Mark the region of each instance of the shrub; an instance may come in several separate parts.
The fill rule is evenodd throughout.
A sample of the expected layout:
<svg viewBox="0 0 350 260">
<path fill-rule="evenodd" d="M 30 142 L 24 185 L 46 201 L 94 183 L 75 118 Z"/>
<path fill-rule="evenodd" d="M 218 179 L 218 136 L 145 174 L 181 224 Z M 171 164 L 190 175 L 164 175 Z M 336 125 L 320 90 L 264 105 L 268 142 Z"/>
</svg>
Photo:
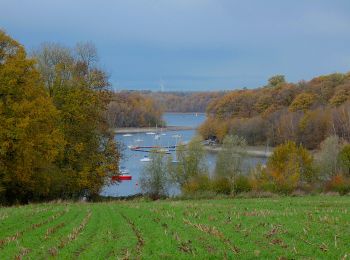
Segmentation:
<svg viewBox="0 0 350 260">
<path fill-rule="evenodd" d="M 252 186 L 250 182 L 248 177 L 241 175 L 239 175 L 235 180 L 234 186 L 234 190 L 236 194 L 238 194 L 244 192 L 248 192 L 252 190 Z"/>
<path fill-rule="evenodd" d="M 231 187 L 230 183 L 228 179 L 223 177 L 218 177 L 214 179 L 213 178 L 211 185 L 211 187 L 212 191 L 218 194 L 224 194 L 229 195 L 231 192 Z"/>
<path fill-rule="evenodd" d="M 342 195 L 344 195 L 350 192 L 350 178 L 343 176 L 345 175 L 338 174 L 334 176 L 326 183 L 325 188 L 326 191 L 335 191 Z"/>
<path fill-rule="evenodd" d="M 268 175 L 265 165 L 259 164 L 250 172 L 249 180 L 251 187 L 253 191 L 263 191 L 272 192 L 275 190 L 274 186 L 275 186 L 272 182 L 271 176 Z"/>
<path fill-rule="evenodd" d="M 186 183 L 182 186 L 182 189 L 183 193 L 188 194 L 193 194 L 198 192 L 209 191 L 210 191 L 211 185 L 208 175 L 204 174 L 200 174 L 198 175 L 193 177 Z"/>
</svg>

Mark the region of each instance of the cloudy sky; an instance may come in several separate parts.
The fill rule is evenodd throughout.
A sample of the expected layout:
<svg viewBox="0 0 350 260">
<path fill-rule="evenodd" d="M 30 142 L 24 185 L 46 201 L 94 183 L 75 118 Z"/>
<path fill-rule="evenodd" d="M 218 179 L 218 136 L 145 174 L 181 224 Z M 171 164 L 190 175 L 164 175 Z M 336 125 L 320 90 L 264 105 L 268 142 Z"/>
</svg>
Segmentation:
<svg viewBox="0 0 350 260">
<path fill-rule="evenodd" d="M 252 88 L 265 84 L 267 78 L 275 74 L 284 74 L 288 81 L 306 80 L 321 74 L 350 71 L 350 0 L 345 0 L 194 0 L 29 0 L 0 0 L 0 27 L 31 50 L 44 42 L 57 42 L 71 47 L 78 41 L 92 41 L 98 48 L 101 66 L 110 73 L 114 89 L 144 89 L 159 90 L 162 84 L 168 91 L 185 90 L 208 90 L 233 89 L 245 87 Z"/>
</svg>

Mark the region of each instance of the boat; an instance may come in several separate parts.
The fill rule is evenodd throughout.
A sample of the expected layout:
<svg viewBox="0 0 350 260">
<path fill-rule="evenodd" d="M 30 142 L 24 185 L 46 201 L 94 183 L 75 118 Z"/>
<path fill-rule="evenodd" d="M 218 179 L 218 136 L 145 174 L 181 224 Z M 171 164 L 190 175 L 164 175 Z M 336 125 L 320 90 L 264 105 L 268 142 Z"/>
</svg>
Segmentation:
<svg viewBox="0 0 350 260">
<path fill-rule="evenodd" d="M 139 148 L 137 147 L 139 146 L 132 145 L 128 145 L 128 148 L 132 150 Z"/>
<path fill-rule="evenodd" d="M 112 176 L 111 180 L 112 178 L 112 181 L 119 181 L 132 180 L 132 176 L 131 175 L 121 174 L 122 175 Z"/>
<path fill-rule="evenodd" d="M 129 170 L 122 166 L 119 168 L 119 172 L 124 175 L 125 174 L 129 174 Z"/>
<path fill-rule="evenodd" d="M 160 135 L 158 134 L 156 134 L 154 138 L 155 140 L 159 140 L 160 139 Z"/>
<path fill-rule="evenodd" d="M 172 135 L 173 138 L 181 138 L 181 135 L 177 134 L 176 135 Z"/>
<path fill-rule="evenodd" d="M 143 140 L 139 138 L 134 141 L 136 142 L 143 142 Z"/>
<path fill-rule="evenodd" d="M 149 162 L 153 160 L 151 159 L 147 156 L 143 156 L 145 157 L 139 160 L 142 162 Z"/>
<path fill-rule="evenodd" d="M 121 174 L 114 176 L 111 177 L 112 181 L 117 181 L 132 180 L 132 176 L 129 174 L 129 170 L 124 167 L 120 166 L 122 167 L 119 167 L 119 173 Z"/>
<path fill-rule="evenodd" d="M 124 134 L 123 137 L 131 137 L 133 135 L 131 134 Z"/>
<path fill-rule="evenodd" d="M 147 132 L 146 135 L 155 135 L 157 133 L 151 132 Z"/>
</svg>

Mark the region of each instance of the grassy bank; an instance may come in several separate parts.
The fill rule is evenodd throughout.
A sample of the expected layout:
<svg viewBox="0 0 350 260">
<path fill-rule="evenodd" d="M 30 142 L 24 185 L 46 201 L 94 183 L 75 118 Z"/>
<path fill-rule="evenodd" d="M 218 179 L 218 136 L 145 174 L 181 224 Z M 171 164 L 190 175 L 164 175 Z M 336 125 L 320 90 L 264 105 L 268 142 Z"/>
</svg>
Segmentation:
<svg viewBox="0 0 350 260">
<path fill-rule="evenodd" d="M 0 259 L 8 259 L 18 257 L 37 259 L 56 257 L 63 259 L 77 258 L 86 259 L 128 258 L 157 259 L 163 258 L 174 259 L 184 259 L 233 258 L 246 259 L 277 258 L 288 259 L 292 258 L 339 259 L 350 254 L 350 197 L 328 196 L 312 196 L 308 197 L 290 197 L 255 199 L 189 200 L 185 201 L 158 201 L 154 202 L 138 201 L 99 203 L 56 203 L 32 205 L 0 209 Z"/>
</svg>

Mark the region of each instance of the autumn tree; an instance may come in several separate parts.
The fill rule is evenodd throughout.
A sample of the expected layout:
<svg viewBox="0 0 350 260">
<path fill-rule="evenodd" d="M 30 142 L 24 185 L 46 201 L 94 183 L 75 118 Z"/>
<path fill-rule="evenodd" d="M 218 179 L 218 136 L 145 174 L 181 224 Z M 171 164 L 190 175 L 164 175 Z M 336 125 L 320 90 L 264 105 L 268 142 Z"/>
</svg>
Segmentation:
<svg viewBox="0 0 350 260">
<path fill-rule="evenodd" d="M 277 146 L 274 150 L 272 156 L 268 159 L 266 171 L 271 180 L 275 187 L 275 190 L 280 192 L 287 193 L 291 192 L 300 185 L 307 183 L 312 183 L 315 177 L 313 168 L 312 167 L 313 159 L 309 152 L 304 148 L 295 144 L 294 142 L 285 142 L 287 143 Z"/>
<path fill-rule="evenodd" d="M 55 107 L 44 86 L 36 69 L 34 60 L 27 58 L 24 48 L 17 42 L 0 30 L 0 184 L 3 188 L 0 197 L 4 201 L 10 203 L 15 201 L 26 202 L 37 199 L 49 197 L 52 185 L 52 175 L 58 172 L 56 164 L 63 156 L 65 143 L 64 135 L 59 127 L 60 113 Z"/>
<path fill-rule="evenodd" d="M 310 93 L 302 93 L 295 97 L 295 98 L 289 108 L 292 111 L 299 111 L 299 110 L 303 111 L 308 110 L 315 101 L 315 95 L 314 95 Z"/>
<path fill-rule="evenodd" d="M 34 52 L 35 57 L 38 61 L 38 68 L 41 73 L 55 105 L 59 111 L 61 118 L 59 127 L 66 141 L 62 159 L 56 163 L 61 172 L 55 176 L 54 195 L 60 197 L 75 197 L 85 195 L 93 196 L 98 194 L 102 186 L 107 183 L 108 177 L 118 174 L 119 153 L 113 136 L 104 117 L 107 105 L 111 99 L 111 94 L 108 89 L 109 85 L 107 74 L 96 65 L 97 57 L 96 49 L 89 43 L 85 44 L 79 43 L 74 50 L 54 44 L 46 44 Z"/>
<path fill-rule="evenodd" d="M 275 75 L 268 79 L 268 87 L 276 87 L 280 85 L 281 84 L 282 84 L 286 83 L 285 78 L 285 76 L 283 75 Z"/>
</svg>

